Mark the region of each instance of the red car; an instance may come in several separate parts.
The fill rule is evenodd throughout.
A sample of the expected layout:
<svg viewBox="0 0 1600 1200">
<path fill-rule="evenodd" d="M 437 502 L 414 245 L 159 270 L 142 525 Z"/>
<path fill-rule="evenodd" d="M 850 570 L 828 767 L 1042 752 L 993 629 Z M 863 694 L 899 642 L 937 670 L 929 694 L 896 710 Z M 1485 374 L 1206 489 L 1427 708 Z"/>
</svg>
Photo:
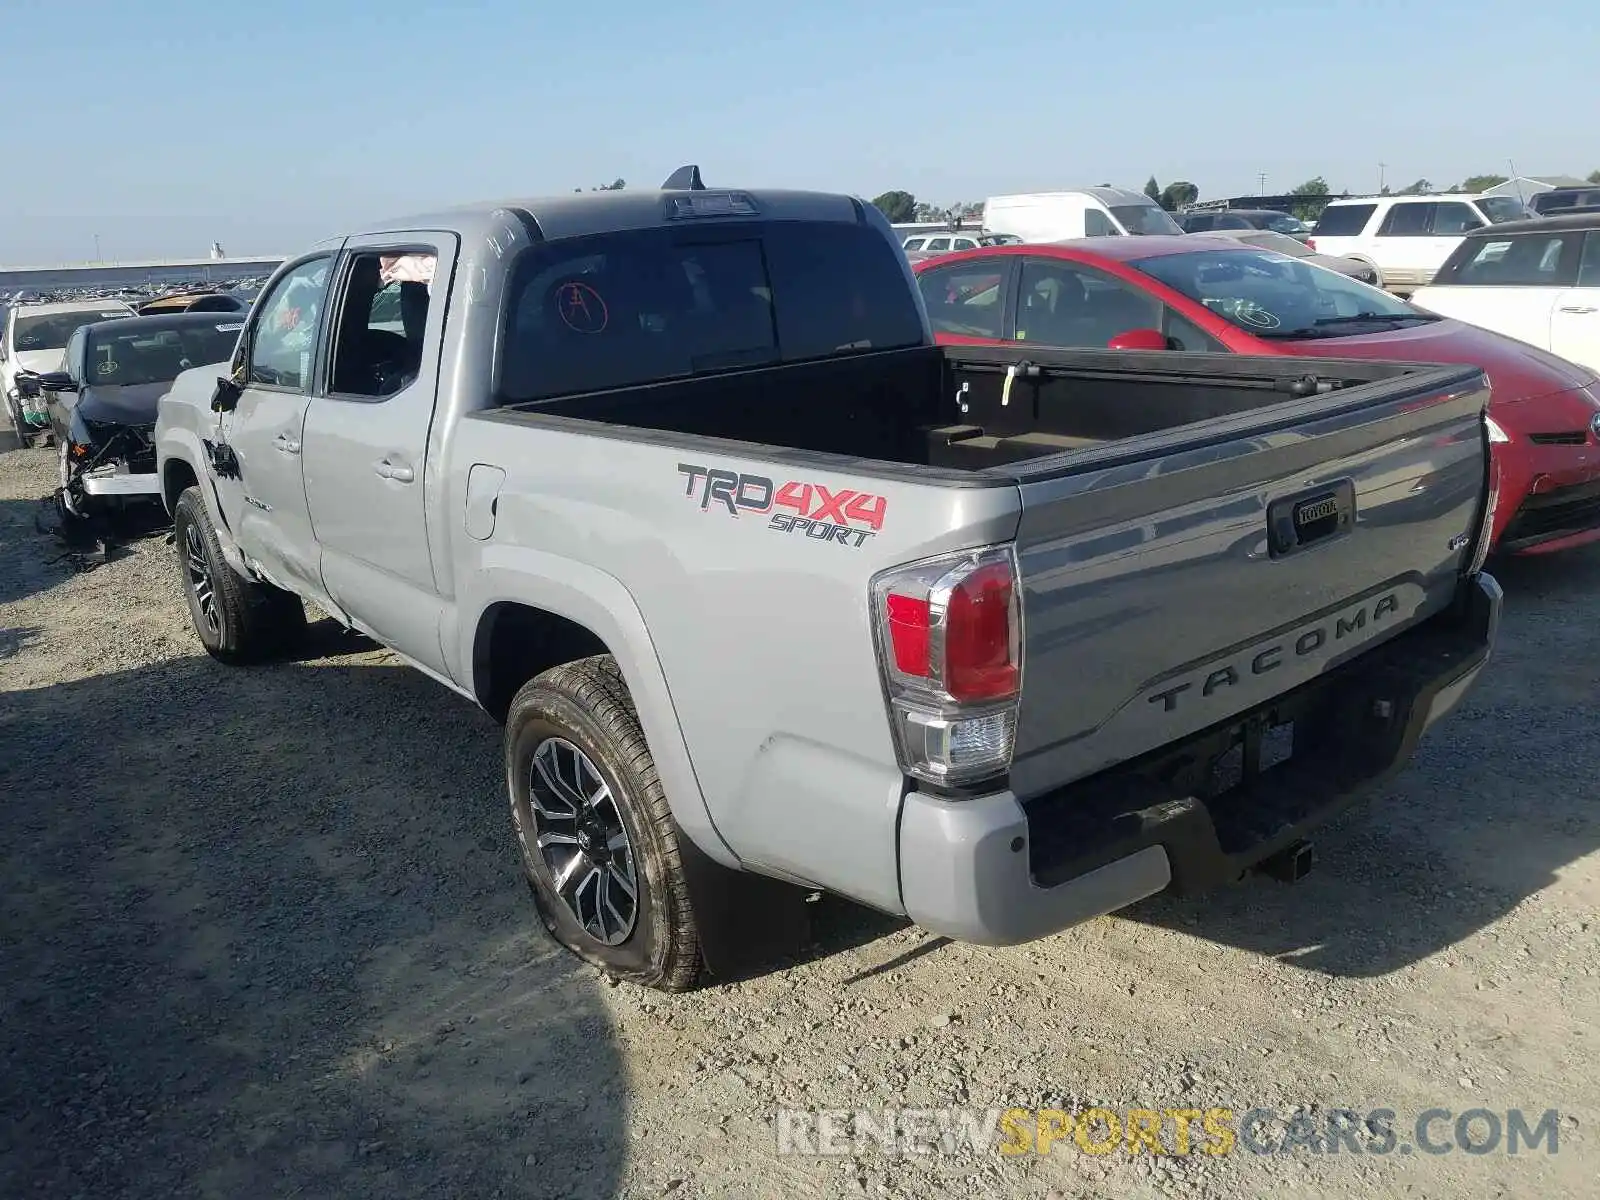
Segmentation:
<svg viewBox="0 0 1600 1200">
<path fill-rule="evenodd" d="M 1593 372 L 1524 343 L 1420 310 L 1380 290 L 1298 260 L 1231 240 L 1188 235 L 1096 238 L 1056 243 L 1001 246 L 949 254 L 913 265 L 936 337 L 941 343 L 990 345 L 1020 343 L 1139 350 L 1180 350 L 1473 364 L 1484 368 L 1491 382 L 1491 434 L 1501 444 L 1501 489 L 1493 533 L 1501 553 L 1543 553 L 1600 540 L 1600 381 Z"/>
</svg>

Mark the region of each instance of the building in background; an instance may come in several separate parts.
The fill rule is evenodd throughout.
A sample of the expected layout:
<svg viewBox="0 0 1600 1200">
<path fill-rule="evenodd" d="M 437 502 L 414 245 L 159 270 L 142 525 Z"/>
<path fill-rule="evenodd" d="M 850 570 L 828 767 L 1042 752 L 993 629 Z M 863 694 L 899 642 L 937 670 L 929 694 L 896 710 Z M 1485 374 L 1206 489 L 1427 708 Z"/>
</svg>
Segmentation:
<svg viewBox="0 0 1600 1200">
<path fill-rule="evenodd" d="M 1502 195 L 1525 201 L 1533 195 L 1563 187 L 1582 187 L 1587 183 L 1584 179 L 1566 175 L 1553 175 L 1532 177 L 1515 176 L 1493 187 L 1484 190 L 1480 195 L 1489 196 Z"/>
</svg>

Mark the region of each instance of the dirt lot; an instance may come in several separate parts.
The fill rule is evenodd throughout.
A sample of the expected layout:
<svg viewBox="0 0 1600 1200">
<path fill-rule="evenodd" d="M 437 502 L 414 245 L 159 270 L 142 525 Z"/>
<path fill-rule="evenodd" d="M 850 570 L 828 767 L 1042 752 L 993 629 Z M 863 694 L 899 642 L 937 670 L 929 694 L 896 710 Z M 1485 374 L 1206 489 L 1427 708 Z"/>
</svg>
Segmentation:
<svg viewBox="0 0 1600 1200">
<path fill-rule="evenodd" d="M 537 927 L 517 873 L 498 773 L 498 730 L 485 716 L 381 651 L 319 623 L 306 661 L 231 671 L 198 654 L 161 538 L 81 574 L 35 528 L 37 501 L 51 487 L 52 455 L 43 451 L 0 453 L 0 954 L 0 1196 L 107 1197 L 911 1197 L 1593 1197 L 1600 1166 L 1600 819 L 1593 782 L 1600 755 L 1591 717 L 1600 665 L 1600 554 L 1502 568 L 1509 606 L 1498 658 L 1480 687 L 1395 786 L 1321 837 L 1322 866 L 1294 887 L 1261 880 L 1198 901 L 1157 900 L 1032 946 L 1003 951 L 957 946 L 843 904 L 820 905 L 816 951 L 789 970 L 675 999 L 614 987 L 554 950 Z M 776 1108 L 1107 1107 L 1276 1109 L 1281 1117 L 1392 1108 L 1402 1144 L 1425 1109 L 1560 1110 L 1558 1152 L 1326 1153 L 1168 1157 L 1082 1154 L 1069 1137 L 1048 1154 L 779 1156 Z"/>
</svg>

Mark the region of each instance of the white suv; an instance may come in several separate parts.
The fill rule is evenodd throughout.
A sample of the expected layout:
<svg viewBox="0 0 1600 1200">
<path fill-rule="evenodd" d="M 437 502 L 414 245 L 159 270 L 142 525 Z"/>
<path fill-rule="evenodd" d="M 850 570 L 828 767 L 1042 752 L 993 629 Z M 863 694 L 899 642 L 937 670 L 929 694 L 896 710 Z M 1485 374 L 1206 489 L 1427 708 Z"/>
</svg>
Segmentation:
<svg viewBox="0 0 1600 1200">
<path fill-rule="evenodd" d="M 1323 211 L 1309 243 L 1318 253 L 1354 259 L 1375 268 L 1382 286 L 1403 292 L 1427 285 L 1467 232 L 1489 225 L 1531 216 L 1526 207 L 1512 197 L 1463 194 L 1381 196 L 1333 200 Z"/>
</svg>

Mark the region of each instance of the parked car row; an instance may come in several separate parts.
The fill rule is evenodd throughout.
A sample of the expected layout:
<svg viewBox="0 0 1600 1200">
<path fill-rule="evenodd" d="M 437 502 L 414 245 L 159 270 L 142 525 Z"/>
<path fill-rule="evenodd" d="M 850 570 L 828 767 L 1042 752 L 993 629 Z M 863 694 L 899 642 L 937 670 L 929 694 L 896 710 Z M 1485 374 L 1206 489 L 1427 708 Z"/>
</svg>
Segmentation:
<svg viewBox="0 0 1600 1200">
<path fill-rule="evenodd" d="M 1314 228 L 1291 214 L 1265 209 L 1197 207 L 1175 215 L 1168 214 L 1146 194 L 1118 188 L 1103 187 L 988 198 L 984 208 L 981 230 L 964 235 L 973 245 L 959 245 L 945 237 L 932 247 L 933 234 L 906 239 L 906 248 L 926 253 L 976 248 L 981 234 L 1011 234 L 1031 243 L 1100 236 L 1270 232 L 1304 243 L 1308 251 L 1359 265 L 1359 270 L 1345 272 L 1401 294 L 1428 283 L 1467 232 L 1531 216 L 1531 210 L 1512 197 L 1469 194 L 1405 195 L 1337 199 L 1327 205 Z"/>
</svg>

